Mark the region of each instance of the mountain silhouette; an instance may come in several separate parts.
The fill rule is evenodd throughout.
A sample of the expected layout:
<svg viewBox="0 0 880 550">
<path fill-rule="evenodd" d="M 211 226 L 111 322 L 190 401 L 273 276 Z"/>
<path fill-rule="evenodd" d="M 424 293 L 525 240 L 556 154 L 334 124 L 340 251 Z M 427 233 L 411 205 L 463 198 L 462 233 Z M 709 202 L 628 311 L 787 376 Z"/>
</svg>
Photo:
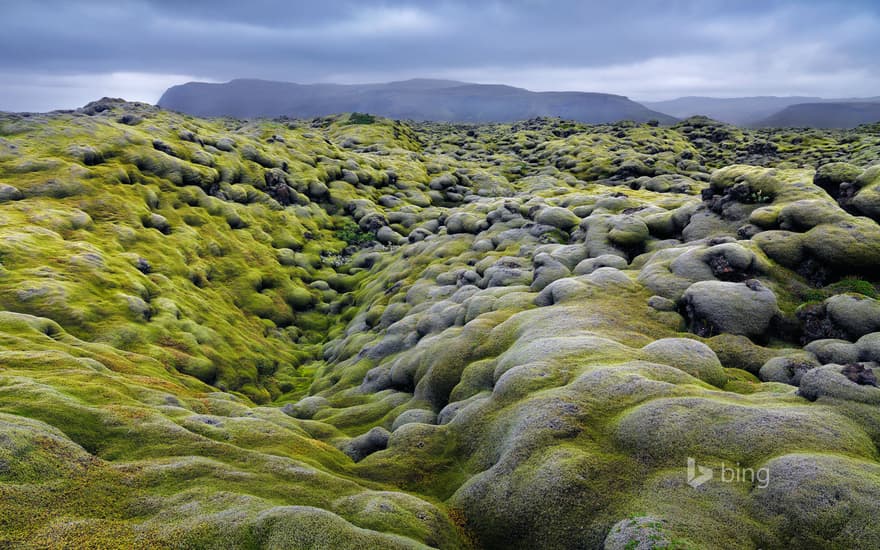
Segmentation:
<svg viewBox="0 0 880 550">
<path fill-rule="evenodd" d="M 306 117 L 322 116 L 342 112 L 364 112 L 397 119 L 461 122 L 506 122 L 543 116 L 556 117 L 589 123 L 600 123 L 628 120 L 639 122 L 654 120 L 664 123 L 673 123 L 675 118 L 649 109 L 623 96 L 598 93 L 572 92 L 536 92 L 504 85 L 489 85 L 443 80 L 419 79 L 379 84 L 350 85 L 330 84 L 304 84 L 246 79 L 241 79 L 223 83 L 192 82 L 168 88 L 157 104 L 164 108 L 198 116 L 229 116 L 239 118 L 275 117 L 279 116 Z"/>
</svg>

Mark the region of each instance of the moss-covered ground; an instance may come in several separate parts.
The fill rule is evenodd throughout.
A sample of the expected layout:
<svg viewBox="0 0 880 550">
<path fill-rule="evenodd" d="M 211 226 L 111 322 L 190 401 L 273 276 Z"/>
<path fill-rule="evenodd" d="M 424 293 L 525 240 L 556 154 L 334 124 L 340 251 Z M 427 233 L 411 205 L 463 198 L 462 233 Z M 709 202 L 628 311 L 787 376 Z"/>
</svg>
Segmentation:
<svg viewBox="0 0 880 550">
<path fill-rule="evenodd" d="M 31 548 L 880 548 L 880 391 L 870 379 L 880 359 L 880 126 L 849 131 L 742 130 L 697 117 L 670 127 L 627 124 L 589 126 L 552 119 L 483 126 L 399 122 L 357 113 L 311 120 L 205 120 L 106 98 L 77 111 L 42 114 L 0 114 L 0 546 Z M 721 479 L 721 465 L 769 472 L 769 482 Z M 695 489 L 687 478 L 689 457 L 717 474 Z"/>
</svg>

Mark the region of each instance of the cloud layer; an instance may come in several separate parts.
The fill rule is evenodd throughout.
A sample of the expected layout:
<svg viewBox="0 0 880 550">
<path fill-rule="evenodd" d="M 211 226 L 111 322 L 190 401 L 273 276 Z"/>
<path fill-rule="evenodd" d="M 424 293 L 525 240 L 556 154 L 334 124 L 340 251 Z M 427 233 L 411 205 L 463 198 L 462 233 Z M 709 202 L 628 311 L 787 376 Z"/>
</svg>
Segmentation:
<svg viewBox="0 0 880 550">
<path fill-rule="evenodd" d="M 818 95 L 827 97 L 880 96 L 880 6 L 876 2 L 798 1 L 641 0 L 628 2 L 602 2 L 526 0 L 471 2 L 461 0 L 358 2 L 327 0 L 320 2 L 129 0 L 42 1 L 4 6 L 4 29 L 0 40 L 0 110 L 42 110 L 74 107 L 105 94 L 154 102 L 167 85 L 194 79 L 221 81 L 242 77 L 308 82 L 360 82 L 423 77 L 440 77 L 482 82 L 502 82 L 538 90 L 576 90 L 610 92 L 646 100 L 688 95 Z"/>
</svg>

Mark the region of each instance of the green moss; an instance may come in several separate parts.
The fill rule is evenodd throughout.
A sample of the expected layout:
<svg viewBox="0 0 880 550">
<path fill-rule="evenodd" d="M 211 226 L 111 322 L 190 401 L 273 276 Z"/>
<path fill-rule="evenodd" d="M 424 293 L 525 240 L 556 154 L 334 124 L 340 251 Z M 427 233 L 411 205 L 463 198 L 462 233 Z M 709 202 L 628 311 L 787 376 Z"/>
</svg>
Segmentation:
<svg viewBox="0 0 880 550">
<path fill-rule="evenodd" d="M 348 124 L 373 124 L 376 120 L 374 116 L 364 113 L 353 112 L 349 116 L 348 120 Z"/>
<path fill-rule="evenodd" d="M 876 227 L 840 207 L 823 188 L 852 181 L 872 185 L 876 170 L 861 168 L 877 158 L 876 131 L 750 131 L 694 117 L 669 128 L 626 123 L 591 126 L 553 119 L 494 125 L 404 123 L 356 113 L 299 121 L 204 120 L 115 100 L 103 100 L 80 112 L 0 118 L 0 546 L 25 547 L 566 547 L 647 544 L 671 547 L 875 547 L 871 518 L 876 495 L 877 393 L 824 365 L 805 374 L 803 388 L 755 378 L 769 359 L 801 353 L 795 309 L 802 301 L 849 293 L 875 297 Z M 781 311 L 769 324 L 766 346 L 729 333 L 702 340 L 684 333 L 686 308 L 675 301 L 696 281 L 754 279 L 777 294 Z M 697 490 L 686 484 L 686 457 L 717 468 L 721 461 L 780 468 L 780 490 L 712 482 Z M 377 427 L 393 430 L 387 445 L 354 462 L 341 449 Z M 716 214 L 700 196 L 705 187 L 730 198 Z M 870 338 L 846 350 L 871 354 Z"/>
<path fill-rule="evenodd" d="M 357 246 L 369 243 L 375 241 L 375 236 L 373 233 L 361 230 L 354 222 L 348 221 L 335 231 L 335 237 L 349 245 Z"/>
<path fill-rule="evenodd" d="M 828 288 L 832 294 L 857 293 L 872 298 L 878 298 L 877 286 L 869 281 L 858 277 L 850 276 L 844 278 L 837 282 L 832 284 Z"/>
</svg>

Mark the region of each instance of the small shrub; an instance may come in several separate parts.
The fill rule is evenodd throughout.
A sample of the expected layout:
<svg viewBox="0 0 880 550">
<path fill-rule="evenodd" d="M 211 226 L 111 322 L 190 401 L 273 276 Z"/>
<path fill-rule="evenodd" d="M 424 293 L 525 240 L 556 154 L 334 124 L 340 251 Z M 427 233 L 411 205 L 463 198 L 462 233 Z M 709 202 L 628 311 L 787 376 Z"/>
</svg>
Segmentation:
<svg viewBox="0 0 880 550">
<path fill-rule="evenodd" d="M 375 122 L 375 117 L 366 113 L 352 112 L 348 120 L 348 124 L 371 124 Z"/>
<path fill-rule="evenodd" d="M 827 290 L 823 289 L 808 289 L 799 293 L 802 303 L 818 303 L 823 301 L 831 295 Z"/>
<path fill-rule="evenodd" d="M 772 196 L 766 194 L 761 190 L 754 190 L 749 193 L 747 199 L 747 203 L 754 204 L 763 204 L 767 203 L 772 202 L 773 198 Z"/>
<path fill-rule="evenodd" d="M 348 221 L 340 228 L 336 230 L 335 234 L 336 238 L 345 242 L 349 245 L 357 246 L 371 242 L 375 239 L 375 234 L 361 230 L 359 226 L 352 221 Z"/>
</svg>

